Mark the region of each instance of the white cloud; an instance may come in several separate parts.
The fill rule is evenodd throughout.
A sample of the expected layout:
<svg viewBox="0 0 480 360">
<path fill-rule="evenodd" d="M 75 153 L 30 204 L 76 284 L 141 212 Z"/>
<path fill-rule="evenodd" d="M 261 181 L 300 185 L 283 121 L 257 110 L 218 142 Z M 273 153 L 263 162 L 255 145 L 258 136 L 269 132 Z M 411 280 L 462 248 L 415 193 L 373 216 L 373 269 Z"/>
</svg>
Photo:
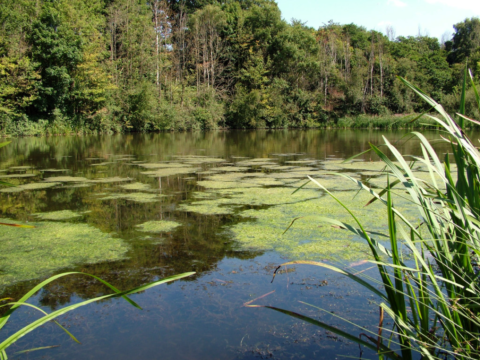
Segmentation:
<svg viewBox="0 0 480 360">
<path fill-rule="evenodd" d="M 408 5 L 404 2 L 400 0 L 388 0 L 388 4 L 392 4 L 393 6 L 400 7 L 404 7 Z M 428 1 L 430 0 L 426 0 Z M 434 1 L 436 0 L 432 0 Z"/>
<path fill-rule="evenodd" d="M 425 0 L 427 3 L 432 4 L 440 4 L 445 5 L 451 7 L 470 10 L 478 12 L 480 11 L 480 1 L 478 0 Z"/>
</svg>

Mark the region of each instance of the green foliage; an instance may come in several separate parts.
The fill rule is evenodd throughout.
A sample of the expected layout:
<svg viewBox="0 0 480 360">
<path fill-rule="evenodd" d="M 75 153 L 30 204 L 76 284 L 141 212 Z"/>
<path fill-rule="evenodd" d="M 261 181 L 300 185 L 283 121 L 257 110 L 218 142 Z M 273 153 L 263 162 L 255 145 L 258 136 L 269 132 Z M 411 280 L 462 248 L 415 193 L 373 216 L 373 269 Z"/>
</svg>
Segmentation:
<svg viewBox="0 0 480 360">
<path fill-rule="evenodd" d="M 426 36 L 389 38 L 382 34 L 353 24 L 341 25 L 331 21 L 318 29 L 312 29 L 299 21 L 285 22 L 275 1 L 267 0 L 221 2 L 208 0 L 203 1 L 77 0 L 70 1 L 23 0 L 1 3 L 0 56 L 0 132 L 8 135 L 86 133 L 213 129 L 221 127 L 249 128 L 324 127 L 336 123 L 339 118 L 363 115 L 387 116 L 395 114 L 427 111 L 426 105 L 400 85 L 397 74 L 420 85 L 438 101 L 442 101 L 450 113 L 456 111 L 453 105 L 461 91 L 463 62 L 468 61 L 475 77 L 480 70 L 480 19 L 472 18 L 456 24 L 452 40 L 442 45 L 437 39 Z M 472 118 L 477 111 L 467 101 L 466 114 Z M 472 93 L 468 84 L 466 91 Z"/>
</svg>

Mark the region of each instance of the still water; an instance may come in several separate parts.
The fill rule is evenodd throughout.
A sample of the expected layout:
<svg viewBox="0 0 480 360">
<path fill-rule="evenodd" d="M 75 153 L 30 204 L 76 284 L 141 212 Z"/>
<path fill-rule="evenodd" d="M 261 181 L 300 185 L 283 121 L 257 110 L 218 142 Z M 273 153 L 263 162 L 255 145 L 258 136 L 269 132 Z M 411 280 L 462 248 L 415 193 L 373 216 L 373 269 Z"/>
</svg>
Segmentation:
<svg viewBox="0 0 480 360">
<path fill-rule="evenodd" d="M 360 240 L 315 219 L 319 215 L 352 222 L 336 203 L 316 186 L 310 184 L 292 195 L 310 174 L 351 206 L 361 208 L 369 196 L 357 192 L 354 183 L 330 174 L 345 172 L 373 186 L 380 186 L 386 178 L 378 173 L 381 167 L 372 154 L 361 155 L 353 165 L 344 165 L 339 161 L 368 149 L 368 143 L 383 144 L 382 135 L 396 143 L 404 154 L 420 154 L 419 142 L 404 137 L 404 132 L 310 130 L 306 131 L 275 131 L 141 134 L 89 137 L 16 138 L 0 152 L 0 179 L 16 186 L 0 190 L 2 221 L 34 224 L 36 229 L 0 228 L 0 299 L 7 296 L 17 299 L 41 279 L 70 269 L 97 275 L 124 290 L 173 274 L 195 270 L 195 276 L 166 285 L 159 286 L 131 297 L 144 309 L 139 310 L 118 299 L 86 306 L 59 319 L 83 344 L 77 344 L 53 324 L 48 324 L 23 338 L 10 348 L 10 354 L 27 349 L 55 345 L 59 346 L 16 356 L 25 359 L 311 359 L 329 359 L 349 357 L 375 358 L 374 354 L 332 333 L 265 308 L 247 308 L 243 303 L 262 297 L 253 303 L 279 307 L 302 313 L 357 335 L 365 331 L 340 320 L 338 315 L 374 332 L 378 323 L 378 300 L 357 285 L 332 272 L 301 265 L 287 267 L 271 283 L 273 270 L 283 262 L 302 259 L 324 261 L 376 278 L 376 270 L 367 263 L 368 251 Z M 108 292 L 103 285 L 86 277 L 72 276 L 55 282 L 34 296 L 32 303 L 48 311 Z M 33 309 L 22 309 L 15 314 L 0 335 L 0 340 L 39 316 Z M 382 206 L 358 212 L 366 224 L 375 230 L 384 230 Z M 282 234 L 295 217 L 303 217 L 287 233 Z M 445 143 L 436 143 L 437 150 L 442 153 L 449 151 Z M 428 139 L 440 139 L 439 132 L 425 132 Z M 327 311 L 321 312 L 298 301 L 315 305 Z M 398 204 L 408 211 L 408 202 Z"/>
</svg>

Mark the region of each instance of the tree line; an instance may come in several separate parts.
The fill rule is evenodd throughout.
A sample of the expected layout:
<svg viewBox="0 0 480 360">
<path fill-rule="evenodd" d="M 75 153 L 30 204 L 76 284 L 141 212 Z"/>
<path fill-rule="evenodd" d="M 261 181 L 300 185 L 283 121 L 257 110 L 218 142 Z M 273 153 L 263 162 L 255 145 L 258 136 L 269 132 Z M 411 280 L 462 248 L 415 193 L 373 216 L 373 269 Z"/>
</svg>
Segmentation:
<svg viewBox="0 0 480 360">
<path fill-rule="evenodd" d="M 3 133 L 18 134 L 84 132 L 107 132 L 236 128 L 265 128 L 316 127 L 335 122 L 342 117 L 354 117 L 361 114 L 388 115 L 428 111 L 424 104 L 400 84 L 396 76 L 401 76 L 416 84 L 453 112 L 460 97 L 464 69 L 467 64 L 478 79 L 480 72 L 480 20 L 473 17 L 455 25 L 453 37 L 441 43 L 437 38 L 421 35 L 414 37 L 397 36 L 391 27 L 385 34 L 353 24 L 341 25 L 331 21 L 315 30 L 298 20 L 285 21 L 274 0 L 0 0 L 0 128 Z M 467 113 L 476 117 L 473 88 L 467 92 Z"/>
</svg>

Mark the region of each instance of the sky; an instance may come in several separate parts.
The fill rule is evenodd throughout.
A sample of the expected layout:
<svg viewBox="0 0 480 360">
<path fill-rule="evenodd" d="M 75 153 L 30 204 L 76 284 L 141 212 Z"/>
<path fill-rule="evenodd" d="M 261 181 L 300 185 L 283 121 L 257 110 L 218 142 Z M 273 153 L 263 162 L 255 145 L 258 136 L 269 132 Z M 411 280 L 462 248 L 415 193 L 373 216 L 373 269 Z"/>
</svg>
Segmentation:
<svg viewBox="0 0 480 360">
<path fill-rule="evenodd" d="M 369 30 L 374 29 L 385 33 L 387 25 L 393 27 L 397 36 L 415 36 L 419 34 L 437 37 L 441 40 L 443 34 L 448 33 L 449 38 L 454 31 L 453 25 L 471 17 L 480 17 L 480 0 L 276 0 L 284 19 L 289 21 L 293 18 L 305 22 L 307 26 L 318 28 L 332 19 L 335 23 L 345 24 L 354 23 L 365 27 Z"/>
</svg>

